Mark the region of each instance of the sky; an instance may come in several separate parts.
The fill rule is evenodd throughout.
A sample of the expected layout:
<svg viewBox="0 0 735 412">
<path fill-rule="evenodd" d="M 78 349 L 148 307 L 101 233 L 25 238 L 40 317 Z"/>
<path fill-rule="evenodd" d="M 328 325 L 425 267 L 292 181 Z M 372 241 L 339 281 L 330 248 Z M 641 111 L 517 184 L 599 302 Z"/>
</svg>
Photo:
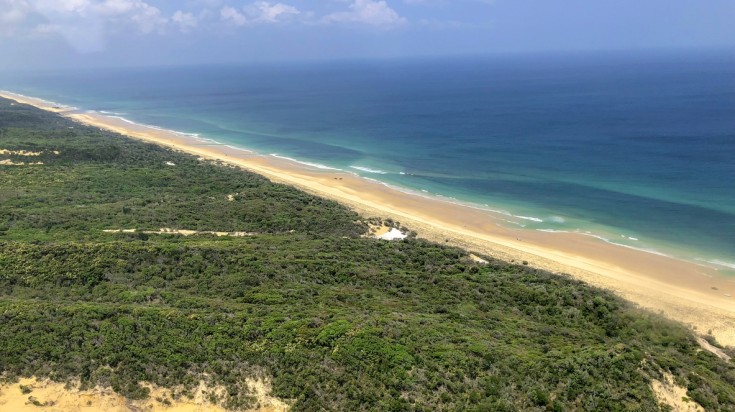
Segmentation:
<svg viewBox="0 0 735 412">
<path fill-rule="evenodd" d="M 0 68 L 24 68 L 126 66 L 272 61 L 348 59 L 471 55 L 501 53 L 526 53 L 673 50 L 735 50 L 735 0 L 284 0 L 280 1 L 224 0 L 0 0 Z"/>
</svg>

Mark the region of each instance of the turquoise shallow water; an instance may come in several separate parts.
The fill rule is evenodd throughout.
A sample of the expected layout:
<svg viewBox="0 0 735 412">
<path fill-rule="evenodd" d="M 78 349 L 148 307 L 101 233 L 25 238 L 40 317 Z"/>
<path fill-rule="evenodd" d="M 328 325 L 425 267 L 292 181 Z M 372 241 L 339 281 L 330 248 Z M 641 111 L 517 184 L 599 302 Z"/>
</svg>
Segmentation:
<svg viewBox="0 0 735 412">
<path fill-rule="evenodd" d="M 534 230 L 587 232 L 619 244 L 718 264 L 724 272 L 735 268 L 735 55 L 690 55 L 626 56 L 617 55 L 522 57 L 242 66 L 179 67 L 97 71 L 0 73 L 0 88 L 94 110 L 105 111 L 146 124 L 193 133 L 234 145 L 345 170 L 420 193 L 505 212 L 508 224 Z"/>
</svg>

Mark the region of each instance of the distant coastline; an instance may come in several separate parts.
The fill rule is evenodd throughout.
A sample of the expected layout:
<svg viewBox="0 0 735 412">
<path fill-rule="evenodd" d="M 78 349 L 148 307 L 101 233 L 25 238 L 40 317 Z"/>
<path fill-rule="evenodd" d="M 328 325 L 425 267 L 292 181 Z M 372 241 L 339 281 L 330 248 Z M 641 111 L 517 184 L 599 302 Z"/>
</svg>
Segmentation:
<svg viewBox="0 0 735 412">
<path fill-rule="evenodd" d="M 342 202 L 365 214 L 392 218 L 417 231 L 419 236 L 440 242 L 446 242 L 506 260 L 525 261 L 534 266 L 560 273 L 567 273 L 590 284 L 612 290 L 641 306 L 663 312 L 672 318 L 697 327 L 700 332 L 710 331 L 723 343 L 735 346 L 735 280 L 722 275 L 710 265 L 689 262 L 595 237 L 590 234 L 561 231 L 541 231 L 509 227 L 499 212 L 401 188 L 345 170 L 303 162 L 280 155 L 263 155 L 241 148 L 219 143 L 195 134 L 182 133 L 133 122 L 115 113 L 82 111 L 76 108 L 8 92 L 0 92 L 0 96 L 61 114 L 77 121 L 214 160 L 219 160 L 242 167 L 281 182 Z M 363 172 L 380 175 L 376 169 L 363 167 Z"/>
</svg>

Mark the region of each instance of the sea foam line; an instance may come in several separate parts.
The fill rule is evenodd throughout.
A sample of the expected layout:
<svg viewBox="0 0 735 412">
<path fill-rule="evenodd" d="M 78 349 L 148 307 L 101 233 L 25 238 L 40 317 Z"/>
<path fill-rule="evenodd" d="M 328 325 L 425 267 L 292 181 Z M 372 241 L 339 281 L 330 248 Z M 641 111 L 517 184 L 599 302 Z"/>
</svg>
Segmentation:
<svg viewBox="0 0 735 412">
<path fill-rule="evenodd" d="M 372 169 L 367 167 L 357 166 L 350 166 L 350 168 L 351 168 L 369 173 L 378 174 L 388 174 L 388 172 L 382 170 L 376 169 Z"/>
<path fill-rule="evenodd" d="M 303 161 L 297 160 L 293 158 L 288 157 L 279 155 L 271 152 L 270 156 L 285 160 L 312 167 L 324 170 L 332 170 L 343 171 L 340 169 L 328 166 L 322 164 Z"/>
<path fill-rule="evenodd" d="M 522 219 L 536 222 L 541 223 L 543 222 L 543 219 L 538 218 L 534 217 L 525 216 L 519 215 L 512 215 L 515 217 Z"/>
<path fill-rule="evenodd" d="M 107 111 L 103 110 L 99 110 L 98 112 L 105 115 L 122 116 L 127 115 L 124 113 Z"/>
<path fill-rule="evenodd" d="M 68 110 L 75 111 L 80 109 L 77 107 L 64 104 L 36 97 L 26 95 L 19 93 L 13 92 L 6 90 L 0 90 L 0 92 L 13 96 L 17 96 L 22 98 L 36 100 L 41 102 L 47 105 L 54 107 L 62 108 Z"/>
<path fill-rule="evenodd" d="M 711 259 L 711 260 L 696 258 L 697 261 L 711 264 L 722 267 L 730 268 L 731 269 L 735 269 L 735 263 L 723 261 L 718 259 Z"/>
<path fill-rule="evenodd" d="M 206 141 L 210 141 L 214 143 L 220 143 L 216 141 L 211 139 L 201 138 L 200 134 L 196 133 L 178 131 L 157 126 L 134 121 L 119 115 L 102 114 L 102 111 L 89 110 L 87 113 L 98 114 L 109 118 L 113 118 L 138 127 L 141 127 L 173 134 L 186 137 L 195 138 L 199 140 Z"/>
<path fill-rule="evenodd" d="M 251 150 L 247 149 L 231 145 L 223 145 L 226 147 L 234 150 L 239 151 L 250 153 L 255 153 Z M 211 140 L 209 139 L 199 139 L 202 140 Z M 216 144 L 216 141 L 212 141 L 215 142 Z"/>
<path fill-rule="evenodd" d="M 443 202 L 486 212 L 498 214 L 509 217 L 532 221 L 539 223 L 544 223 L 543 219 L 531 216 L 516 215 L 508 211 L 499 209 L 494 209 L 487 204 L 482 205 L 475 203 L 458 200 L 456 197 L 443 195 L 442 194 L 432 193 L 425 189 L 412 189 L 388 184 L 384 182 L 380 182 L 381 183 L 386 186 L 404 193 L 429 199 L 442 201 Z M 526 227 L 526 225 L 510 220 L 500 219 L 509 223 L 523 227 Z M 362 178 L 379 182 L 379 181 L 362 176 Z"/>
<path fill-rule="evenodd" d="M 592 233 L 588 231 L 582 232 L 578 230 L 574 231 L 565 230 L 545 229 L 536 229 L 536 231 L 551 233 L 562 233 L 577 234 L 592 237 L 612 245 L 618 246 L 634 250 L 653 254 L 664 257 L 673 258 L 673 256 L 664 253 L 657 250 L 653 249 L 638 247 L 633 246 L 620 243 L 613 241 L 603 236 L 597 235 Z M 639 239 L 631 238 L 631 240 L 637 240 Z"/>
<path fill-rule="evenodd" d="M 152 125 L 136 122 L 123 117 L 124 113 L 119 113 L 102 110 L 84 110 L 84 113 L 101 115 L 110 118 L 114 118 L 135 126 L 143 127 L 152 129 L 190 137 L 200 138 L 200 135 L 196 133 L 190 133 L 167 129 Z M 36 100 L 48 105 L 60 107 L 69 110 L 82 112 L 80 108 L 36 97 L 24 95 L 24 94 L 4 90 L 0 90 L 0 92 L 15 96 L 18 96 L 23 98 Z"/>
</svg>

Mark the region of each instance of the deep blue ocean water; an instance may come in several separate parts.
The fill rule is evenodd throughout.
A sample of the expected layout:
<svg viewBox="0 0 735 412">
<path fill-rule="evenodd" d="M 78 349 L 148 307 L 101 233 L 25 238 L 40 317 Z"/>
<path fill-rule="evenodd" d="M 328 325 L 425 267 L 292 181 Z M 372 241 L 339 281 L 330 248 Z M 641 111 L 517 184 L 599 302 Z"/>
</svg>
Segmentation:
<svg viewBox="0 0 735 412">
<path fill-rule="evenodd" d="M 615 243 L 695 259 L 719 262 L 723 270 L 735 268 L 735 56 L 710 54 L 531 56 L 285 64 L 276 64 L 0 73 L 0 88 L 91 110 L 107 111 L 141 123 L 192 133 L 225 143 L 345 170 L 417 192 L 505 212 L 509 225 L 534 230 L 589 232 Z"/>
</svg>

